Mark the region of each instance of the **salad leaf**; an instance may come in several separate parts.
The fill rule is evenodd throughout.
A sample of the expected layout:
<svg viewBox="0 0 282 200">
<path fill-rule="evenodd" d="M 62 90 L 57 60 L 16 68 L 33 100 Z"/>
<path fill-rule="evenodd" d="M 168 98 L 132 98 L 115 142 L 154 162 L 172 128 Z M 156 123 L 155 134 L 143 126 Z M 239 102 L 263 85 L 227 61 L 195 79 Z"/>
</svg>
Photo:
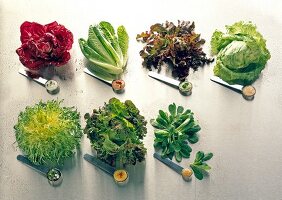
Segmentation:
<svg viewBox="0 0 282 200">
<path fill-rule="evenodd" d="M 108 80 L 112 80 L 120 76 L 124 71 L 128 57 L 127 53 L 128 49 L 129 38 L 124 26 L 119 26 L 116 33 L 112 25 L 108 22 L 103 21 L 98 24 L 89 26 L 88 39 L 86 40 L 81 38 L 78 40 L 80 48 L 85 57 L 93 64 L 88 66 L 88 69 L 93 72 L 97 75 Z"/>
<path fill-rule="evenodd" d="M 176 161 L 181 162 L 182 158 L 189 158 L 192 150 L 188 144 L 188 140 L 191 143 L 195 143 L 198 141 L 198 137 L 197 133 L 200 129 L 200 127 L 194 119 L 193 114 L 188 108 L 185 112 L 183 106 L 178 106 L 174 103 L 168 106 L 169 114 L 161 109 L 157 118 L 150 121 L 151 125 L 156 128 L 154 132 L 155 136 L 154 143 L 154 147 L 162 150 L 161 155 L 166 158 L 167 157 L 171 159 L 175 156 Z"/>
<path fill-rule="evenodd" d="M 121 49 L 123 56 L 123 68 L 125 67 L 128 59 L 128 49 L 129 41 L 129 37 L 124 26 L 119 26 L 117 30 L 118 39 L 118 43 Z"/>
<path fill-rule="evenodd" d="M 211 42 L 212 53 L 217 55 L 217 59 L 216 64 L 214 68 L 214 74 L 230 84 L 236 84 L 247 85 L 253 83 L 259 76 L 261 72 L 265 67 L 266 63 L 270 58 L 270 54 L 266 46 L 266 41 L 263 37 L 257 30 L 256 26 L 250 22 L 246 22 L 240 21 L 230 26 L 226 26 L 226 33 L 216 30 L 213 34 Z"/>
<path fill-rule="evenodd" d="M 31 22 L 25 21 L 20 27 L 21 34 L 20 39 L 22 44 L 16 51 L 19 57 L 20 62 L 26 67 L 31 70 L 37 70 L 51 66 L 55 66 L 58 67 L 64 65 L 69 61 L 71 57 L 69 52 L 72 47 L 73 41 L 73 35 L 70 30 L 55 21 L 46 25 L 42 25 L 36 22 Z"/>
<path fill-rule="evenodd" d="M 92 146 L 97 152 L 97 157 L 110 165 L 117 167 L 121 167 L 128 164 L 136 164 L 137 161 L 141 162 L 145 159 L 146 149 L 142 141 L 147 132 L 145 119 L 139 112 L 138 108 L 134 105 L 132 101 L 128 100 L 123 103 L 119 99 L 113 98 L 101 108 L 95 109 L 91 115 L 89 113 L 85 114 L 86 126 L 84 132 L 90 140 Z"/>
<path fill-rule="evenodd" d="M 32 162 L 36 164 L 42 164 L 51 166 L 62 165 L 64 160 L 72 156 L 76 147 L 78 147 L 82 133 L 80 123 L 80 114 L 72 107 L 61 107 L 61 101 L 53 100 L 45 102 L 41 101 L 32 107 L 26 107 L 24 111 L 19 114 L 17 123 L 14 127 L 16 135 L 16 140 L 19 146 L 19 147 L 28 158 Z"/>
<path fill-rule="evenodd" d="M 167 22 L 163 24 L 157 23 L 150 27 L 150 31 L 143 32 L 137 35 L 136 39 L 141 42 L 146 43 L 145 47 L 140 51 L 140 55 L 144 60 L 143 64 L 150 70 L 154 67 L 160 71 L 162 66 L 165 64 L 167 64 L 172 67 L 172 75 L 180 80 L 184 80 L 189 74 L 190 67 L 191 68 L 196 71 L 199 66 L 203 66 L 207 63 L 213 62 L 213 59 L 207 58 L 205 54 L 202 49 L 202 46 L 205 42 L 205 40 L 200 38 L 200 34 L 195 33 L 195 22 L 190 23 L 189 21 L 178 21 L 178 24 L 176 25 L 172 22 Z"/>
<path fill-rule="evenodd" d="M 209 160 L 214 156 L 212 155 L 214 154 L 210 153 L 205 154 L 204 152 L 200 151 L 199 150 L 196 154 L 196 156 L 194 162 L 190 164 L 191 169 L 193 170 L 194 174 L 197 179 L 202 180 L 204 176 L 204 173 L 208 173 L 206 172 L 212 168 L 207 164 L 204 162 Z"/>
</svg>

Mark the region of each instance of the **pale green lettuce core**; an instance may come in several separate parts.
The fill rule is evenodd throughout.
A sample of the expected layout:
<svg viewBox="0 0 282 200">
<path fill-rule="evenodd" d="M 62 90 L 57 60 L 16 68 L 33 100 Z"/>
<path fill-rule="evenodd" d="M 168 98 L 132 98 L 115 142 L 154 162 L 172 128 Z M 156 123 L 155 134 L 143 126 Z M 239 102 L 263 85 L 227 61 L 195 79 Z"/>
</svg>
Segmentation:
<svg viewBox="0 0 282 200">
<path fill-rule="evenodd" d="M 88 39 L 87 40 L 80 38 L 79 43 L 81 50 L 84 55 L 92 64 L 86 67 L 97 75 L 108 80 L 112 80 L 120 76 L 124 71 L 127 62 L 128 56 L 128 47 L 129 39 L 128 35 L 124 26 L 119 26 L 116 33 L 112 25 L 108 22 L 103 21 L 98 24 L 89 27 Z"/>
<path fill-rule="evenodd" d="M 213 54 L 217 55 L 217 60 L 216 64 L 214 68 L 214 74 L 230 84 L 238 84 L 245 85 L 253 83 L 259 76 L 261 72 L 264 68 L 267 62 L 270 58 L 270 54 L 266 46 L 266 42 L 263 38 L 261 34 L 256 30 L 256 26 L 249 22 L 244 22 L 240 21 L 230 26 L 226 26 L 227 31 L 226 33 L 216 30 L 213 34 L 211 41 L 211 46 Z"/>
</svg>

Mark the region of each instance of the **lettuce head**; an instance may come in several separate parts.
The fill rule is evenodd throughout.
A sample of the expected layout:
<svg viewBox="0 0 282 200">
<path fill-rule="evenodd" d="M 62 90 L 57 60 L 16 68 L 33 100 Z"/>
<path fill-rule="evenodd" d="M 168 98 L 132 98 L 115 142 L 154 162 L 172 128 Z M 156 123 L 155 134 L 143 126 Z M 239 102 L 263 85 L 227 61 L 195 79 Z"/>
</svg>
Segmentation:
<svg viewBox="0 0 282 200">
<path fill-rule="evenodd" d="M 214 74 L 230 84 L 236 84 L 247 85 L 253 83 L 259 76 L 261 72 L 265 67 L 266 63 L 270 58 L 270 54 L 266 46 L 266 40 L 262 36 L 257 30 L 256 26 L 250 22 L 246 22 L 240 21 L 230 26 L 226 26 L 226 33 L 217 30 L 213 33 L 211 41 L 211 46 L 213 54 L 217 55 L 217 59 L 216 64 L 214 68 Z"/>
</svg>

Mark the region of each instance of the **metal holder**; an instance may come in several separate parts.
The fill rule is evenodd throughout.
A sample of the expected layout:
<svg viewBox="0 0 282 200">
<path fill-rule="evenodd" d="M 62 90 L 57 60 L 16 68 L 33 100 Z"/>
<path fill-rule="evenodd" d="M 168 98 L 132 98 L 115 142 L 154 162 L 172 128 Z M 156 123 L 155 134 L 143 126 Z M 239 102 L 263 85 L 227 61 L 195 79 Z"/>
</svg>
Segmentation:
<svg viewBox="0 0 282 200">
<path fill-rule="evenodd" d="M 25 69 L 21 68 L 20 68 L 18 72 L 22 75 L 32 80 L 45 87 L 48 93 L 54 95 L 52 94 L 57 94 L 60 90 L 60 88 L 58 84 L 55 80 L 48 80 L 42 77 L 31 77 L 27 71 Z"/>
<path fill-rule="evenodd" d="M 36 165 L 33 163 L 26 157 L 22 155 L 18 155 L 17 158 L 17 160 L 21 162 L 39 173 L 44 176 L 47 177 L 49 184 L 55 187 L 60 185 L 61 184 L 63 180 L 63 176 L 62 172 L 58 169 L 56 168 L 52 168 L 50 169 L 45 166 L 40 165 Z"/>
<path fill-rule="evenodd" d="M 191 181 L 192 177 L 191 178 L 192 173 L 190 176 L 186 176 L 185 173 L 182 173 L 186 170 L 191 170 L 187 168 L 184 168 L 175 163 L 170 160 L 166 158 L 165 159 L 161 157 L 162 156 L 157 153 L 155 153 L 153 154 L 154 158 L 155 158 L 160 161 L 173 170 L 177 173 L 181 175 L 183 179 L 183 180 L 187 181 Z"/>
<path fill-rule="evenodd" d="M 116 180 L 114 174 L 120 171 L 109 165 L 97 158 L 88 154 L 85 154 L 84 157 L 85 160 L 99 168 L 103 171 L 105 172 L 114 178 L 115 182 L 119 185 L 122 186 L 127 184 L 129 179 L 129 175 L 127 171 L 125 170 L 121 170 L 123 171 L 127 174 L 127 178 L 123 181 L 120 181 Z"/>
<path fill-rule="evenodd" d="M 161 75 L 155 72 L 150 71 L 148 74 L 148 76 L 155 79 L 165 83 L 173 87 L 178 89 L 181 94 L 185 96 L 188 96 L 192 94 L 192 83 L 191 83 L 187 81 L 183 81 L 186 83 L 190 84 L 190 86 L 191 86 L 189 90 L 186 90 L 188 91 L 182 89 L 181 85 L 184 83 L 177 80 L 173 79 L 163 75 Z"/>
<path fill-rule="evenodd" d="M 209 79 L 214 82 L 215 82 L 232 90 L 236 92 L 241 93 L 244 98 L 244 99 L 249 100 L 253 100 L 256 93 L 256 91 L 254 87 L 250 85 L 244 86 L 236 84 L 232 85 L 229 84 L 218 77 L 214 76 L 213 76 Z M 250 93 L 249 91 L 250 89 L 251 91 Z M 248 89 L 248 92 L 247 90 L 245 89 Z"/>
<path fill-rule="evenodd" d="M 120 94 L 124 92 L 125 82 L 121 79 L 119 79 L 111 81 L 104 79 L 98 76 L 89 70 L 90 69 L 84 68 L 84 72 L 89 75 L 103 82 L 112 87 L 113 91 L 118 94 Z M 118 89 L 114 87 L 114 85 L 117 81 L 118 82 L 122 85 L 122 86 L 123 87 Z"/>
</svg>

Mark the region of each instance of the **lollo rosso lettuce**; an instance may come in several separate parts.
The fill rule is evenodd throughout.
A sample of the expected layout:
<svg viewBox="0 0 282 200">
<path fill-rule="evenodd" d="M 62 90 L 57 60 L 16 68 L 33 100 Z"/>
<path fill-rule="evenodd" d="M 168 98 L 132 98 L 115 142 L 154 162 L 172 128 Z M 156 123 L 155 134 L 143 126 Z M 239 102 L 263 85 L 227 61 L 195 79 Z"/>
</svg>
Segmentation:
<svg viewBox="0 0 282 200">
<path fill-rule="evenodd" d="M 244 22 L 240 21 L 230 26 L 226 26 L 227 31 L 226 33 L 216 30 L 213 34 L 211 41 L 211 46 L 213 54 L 217 55 L 217 59 L 216 64 L 214 68 L 214 74 L 230 84 L 236 84 L 247 85 L 253 83 L 259 76 L 261 72 L 265 67 L 266 63 L 270 58 L 270 54 L 266 46 L 266 40 L 262 36 L 257 30 L 256 26 L 249 22 Z"/>
<path fill-rule="evenodd" d="M 80 48 L 85 57 L 93 64 L 88 66 L 88 69 L 98 75 L 106 79 L 111 80 L 115 79 L 121 75 L 124 71 L 127 62 L 128 56 L 128 47 L 129 39 L 128 35 L 124 26 L 119 26 L 116 33 L 112 25 L 108 22 L 103 21 L 98 24 L 90 26 L 88 32 L 88 39 L 86 40 L 80 37 L 79 42 Z"/>
<path fill-rule="evenodd" d="M 67 29 L 62 25 L 59 24 L 55 21 L 49 24 L 44 25 L 34 22 L 29 22 L 25 21 L 20 27 L 21 35 L 20 39 L 22 44 L 16 51 L 22 64 L 31 70 L 39 70 L 40 68 L 52 65 L 53 66 L 61 66 L 65 64 L 69 61 L 70 57 L 69 51 L 72 47 L 73 41 L 73 34 Z"/>
</svg>

